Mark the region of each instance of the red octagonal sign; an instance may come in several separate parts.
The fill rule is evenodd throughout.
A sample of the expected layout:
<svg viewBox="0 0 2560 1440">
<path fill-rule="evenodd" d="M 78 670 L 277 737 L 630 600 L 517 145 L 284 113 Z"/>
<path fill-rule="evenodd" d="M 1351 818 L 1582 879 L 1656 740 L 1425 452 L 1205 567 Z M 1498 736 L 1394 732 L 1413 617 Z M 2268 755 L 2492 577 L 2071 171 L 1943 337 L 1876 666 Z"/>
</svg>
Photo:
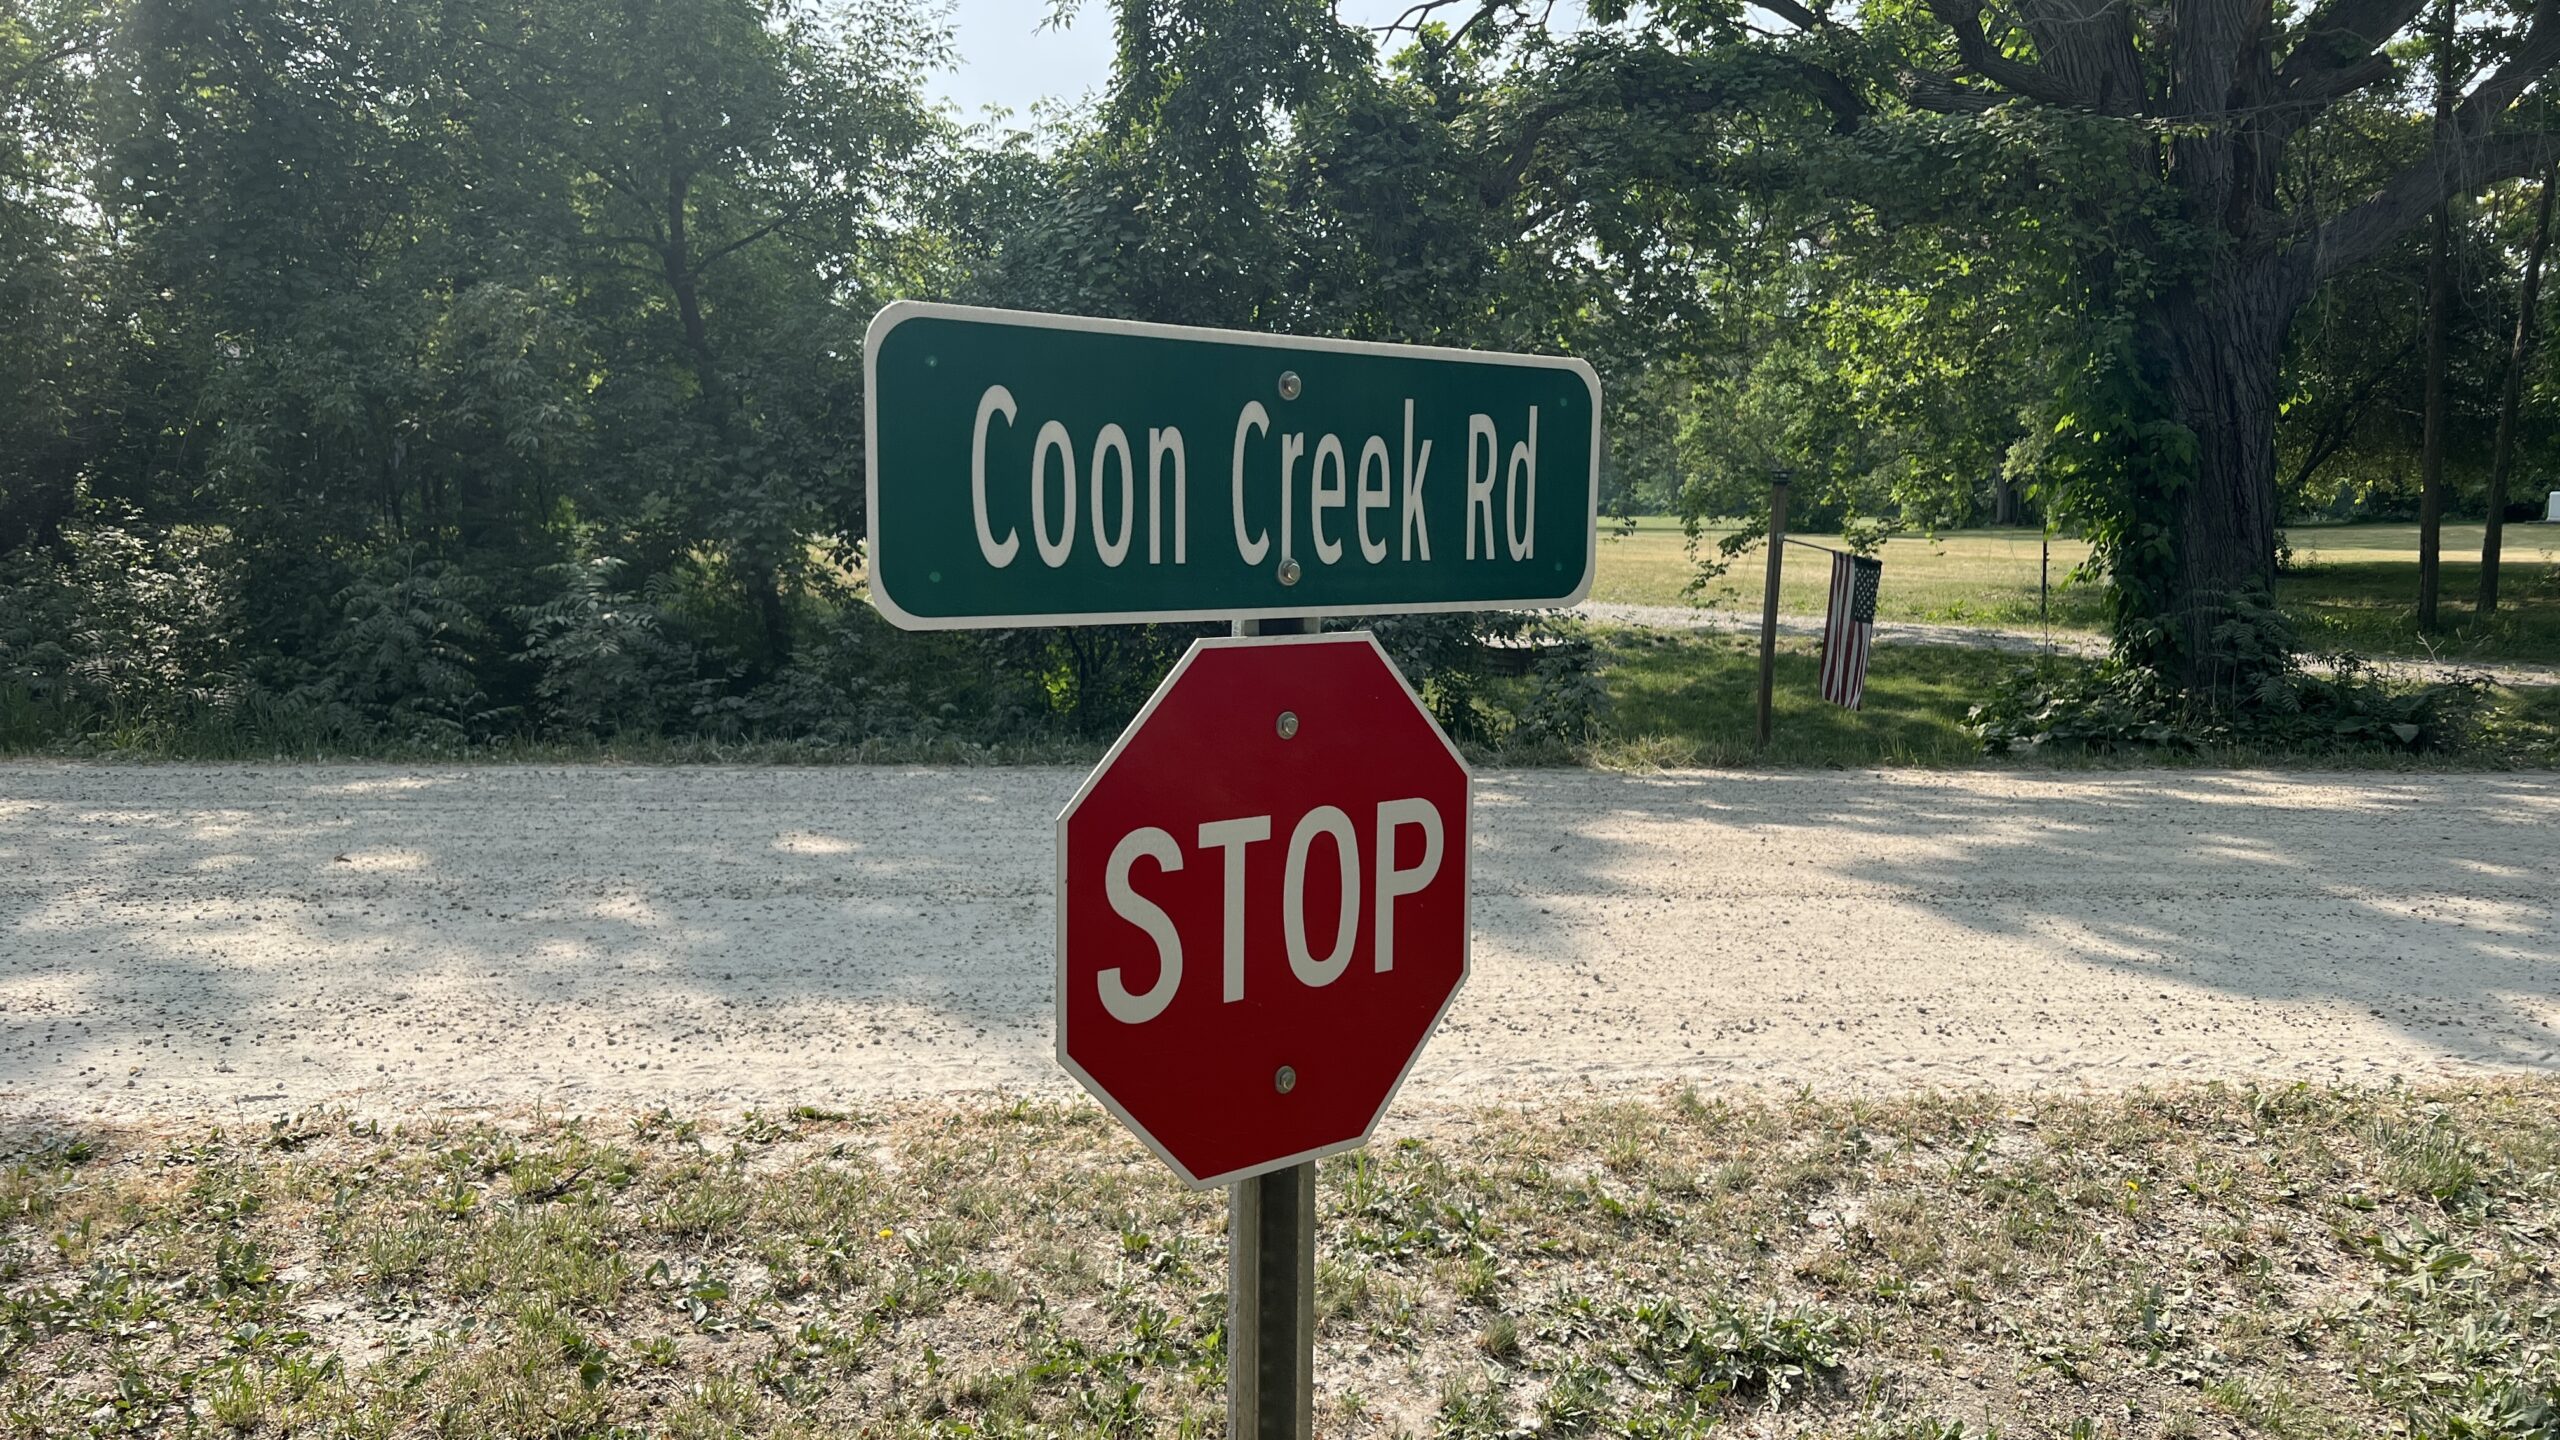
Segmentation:
<svg viewBox="0 0 2560 1440">
<path fill-rule="evenodd" d="M 1195 1187 L 1224 1183 L 1363 1144 L 1468 971 L 1468 772 L 1460 756 L 1368 633 L 1197 641 L 1060 815 L 1057 1031 L 1060 1062 Z"/>
</svg>

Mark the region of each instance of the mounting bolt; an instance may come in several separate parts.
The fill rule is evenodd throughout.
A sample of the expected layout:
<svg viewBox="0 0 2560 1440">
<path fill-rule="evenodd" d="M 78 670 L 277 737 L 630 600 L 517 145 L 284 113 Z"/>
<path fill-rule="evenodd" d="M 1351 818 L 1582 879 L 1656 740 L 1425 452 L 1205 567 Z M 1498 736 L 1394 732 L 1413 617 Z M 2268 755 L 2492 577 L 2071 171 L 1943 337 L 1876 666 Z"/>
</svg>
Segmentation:
<svg viewBox="0 0 2560 1440">
<path fill-rule="evenodd" d="M 1283 586 L 1294 586 L 1300 578 L 1302 572 L 1299 564 L 1293 557 L 1282 561 L 1278 569 L 1277 577 Z"/>
<path fill-rule="evenodd" d="M 1286 1095 L 1292 1092 L 1298 1079 L 1293 1067 L 1284 1064 L 1276 1071 L 1274 1083 L 1276 1092 L 1282 1095 Z"/>
<path fill-rule="evenodd" d="M 1285 740 L 1294 738 L 1299 728 L 1299 720 L 1294 712 L 1284 711 L 1278 716 L 1276 728 L 1279 737 Z"/>
<path fill-rule="evenodd" d="M 1284 371 L 1278 378 L 1278 393 L 1283 400 L 1295 400 L 1301 392 L 1301 379 L 1295 371 Z"/>
</svg>

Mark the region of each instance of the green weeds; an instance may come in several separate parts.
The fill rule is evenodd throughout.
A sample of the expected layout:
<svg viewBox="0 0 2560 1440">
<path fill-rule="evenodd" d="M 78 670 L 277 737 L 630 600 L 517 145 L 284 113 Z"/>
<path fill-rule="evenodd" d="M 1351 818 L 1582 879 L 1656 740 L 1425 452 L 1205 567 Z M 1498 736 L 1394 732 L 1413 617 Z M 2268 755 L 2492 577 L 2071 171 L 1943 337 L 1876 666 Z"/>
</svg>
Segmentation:
<svg viewBox="0 0 2560 1440">
<path fill-rule="evenodd" d="M 1437 1118 L 1429 1133 L 1324 1162 L 1317 1318 L 1326 1434 L 1680 1440 L 1734 1432 L 1902 1438 L 2399 1435 L 2551 1440 L 2560 1398 L 2560 1086 L 2539 1082 L 2428 1091 L 2224 1087 L 2085 1099 L 1675 1096 Z M 388 1126 L 319 1114 L 228 1134 L 25 1136 L 0 1155 L 0 1430 L 28 1435 L 637 1436 L 1135 1437 L 1221 1434 L 1225 1369 L 1223 1204 L 1180 1188 L 1086 1107 L 1027 1103 L 996 1108 Z"/>
</svg>

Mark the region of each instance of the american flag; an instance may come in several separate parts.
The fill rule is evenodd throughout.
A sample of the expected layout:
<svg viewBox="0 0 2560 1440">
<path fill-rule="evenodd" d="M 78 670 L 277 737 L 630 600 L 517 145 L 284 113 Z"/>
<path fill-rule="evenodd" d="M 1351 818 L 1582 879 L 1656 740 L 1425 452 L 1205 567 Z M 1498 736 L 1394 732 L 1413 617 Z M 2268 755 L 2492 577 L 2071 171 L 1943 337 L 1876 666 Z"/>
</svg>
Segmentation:
<svg viewBox="0 0 2560 1440">
<path fill-rule="evenodd" d="M 1834 552 L 1822 651 L 1822 695 L 1827 700 L 1853 710 L 1860 709 L 1871 648 L 1882 562 L 1842 552 Z"/>
</svg>

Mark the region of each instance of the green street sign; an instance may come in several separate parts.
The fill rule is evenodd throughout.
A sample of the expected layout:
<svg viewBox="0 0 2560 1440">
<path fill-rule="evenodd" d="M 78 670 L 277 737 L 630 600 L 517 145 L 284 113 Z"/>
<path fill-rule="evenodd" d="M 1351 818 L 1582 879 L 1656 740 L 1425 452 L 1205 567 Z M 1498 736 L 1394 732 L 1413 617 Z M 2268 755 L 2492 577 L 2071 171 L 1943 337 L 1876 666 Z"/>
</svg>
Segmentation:
<svg viewBox="0 0 2560 1440">
<path fill-rule="evenodd" d="M 934 629 L 1567 606 L 1582 600 L 1592 583 L 1600 444 L 1600 385 L 1582 360 L 1256 334 L 898 301 L 875 316 L 865 340 L 870 585 L 876 605 L 901 627 Z"/>
</svg>

